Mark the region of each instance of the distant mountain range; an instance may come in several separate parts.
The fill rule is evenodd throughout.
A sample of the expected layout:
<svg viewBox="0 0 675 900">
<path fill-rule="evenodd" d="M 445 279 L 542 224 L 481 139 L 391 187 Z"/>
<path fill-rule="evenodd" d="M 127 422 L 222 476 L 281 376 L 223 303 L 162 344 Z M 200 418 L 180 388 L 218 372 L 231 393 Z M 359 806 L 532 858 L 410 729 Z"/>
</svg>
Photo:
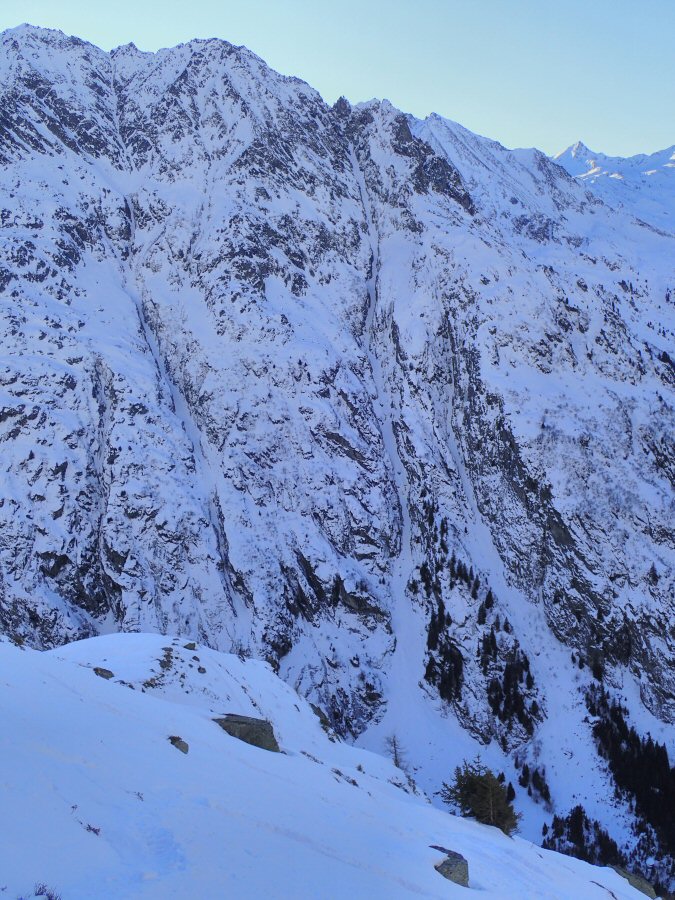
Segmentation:
<svg viewBox="0 0 675 900">
<path fill-rule="evenodd" d="M 653 154 L 642 154 L 628 158 L 612 157 L 591 151 L 582 142 L 578 142 L 552 158 L 580 182 L 588 184 L 605 202 L 617 204 L 653 225 L 671 233 L 675 230 L 675 145 Z"/>
</svg>

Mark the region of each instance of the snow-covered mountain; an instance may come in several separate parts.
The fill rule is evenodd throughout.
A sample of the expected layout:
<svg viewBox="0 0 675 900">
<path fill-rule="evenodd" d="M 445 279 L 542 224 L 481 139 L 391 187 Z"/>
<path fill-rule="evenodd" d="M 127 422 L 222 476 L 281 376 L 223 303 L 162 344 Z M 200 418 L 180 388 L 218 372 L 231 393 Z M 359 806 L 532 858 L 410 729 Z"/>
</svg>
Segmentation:
<svg viewBox="0 0 675 900">
<path fill-rule="evenodd" d="M 61 895 L 65 900 L 183 900 L 188 897 L 360 898 L 462 897 L 467 889 L 444 879 L 433 867 L 445 859 L 444 847 L 464 855 L 469 865 L 469 888 L 488 898 L 596 899 L 603 891 L 619 900 L 644 897 L 616 872 L 540 849 L 528 841 L 506 837 L 497 829 L 446 814 L 406 790 L 401 771 L 379 756 L 329 740 L 307 703 L 279 680 L 265 664 L 150 635 L 117 635 L 86 640 L 43 655 L 0 642 L 0 680 L 3 692 L 3 727 L 0 739 L 0 767 L 12 780 L 3 793 L 3 815 L 7 824 L 0 849 L 0 894 L 12 897 Z M 227 735 L 212 719 L 232 710 L 272 722 L 282 753 L 269 752 Z"/>
<path fill-rule="evenodd" d="M 606 202 L 626 208 L 629 212 L 652 225 L 671 233 L 675 230 L 675 146 L 650 154 L 640 154 L 629 158 L 613 157 L 591 151 L 580 141 L 553 157 L 555 161 L 581 182 L 587 184 Z"/>
<path fill-rule="evenodd" d="M 269 661 L 282 678 L 323 710 L 337 732 L 381 753 L 386 736 L 397 733 L 423 788 L 433 793 L 458 761 L 477 752 L 515 783 L 526 836 L 539 841 L 543 823 L 581 803 L 654 877 L 669 878 L 669 866 L 636 831 L 635 798 L 625 786 L 613 799 L 617 774 L 597 750 L 601 713 L 588 694 L 600 680 L 641 736 L 652 735 L 675 758 L 674 512 L 675 230 L 667 219 L 603 193 L 607 178 L 574 179 L 537 150 L 510 151 L 434 115 L 421 122 L 382 101 L 329 107 L 308 84 L 276 74 L 248 50 L 212 39 L 150 54 L 129 45 L 109 53 L 59 33 L 26 26 L 2 34 L 0 57 L 1 300 L 0 425 L 4 479 L 0 510 L 0 622 L 5 633 L 42 649 L 113 630 L 175 633 L 224 651 L 246 651 Z M 523 773 L 534 771 L 549 784 L 549 800 Z"/>
</svg>

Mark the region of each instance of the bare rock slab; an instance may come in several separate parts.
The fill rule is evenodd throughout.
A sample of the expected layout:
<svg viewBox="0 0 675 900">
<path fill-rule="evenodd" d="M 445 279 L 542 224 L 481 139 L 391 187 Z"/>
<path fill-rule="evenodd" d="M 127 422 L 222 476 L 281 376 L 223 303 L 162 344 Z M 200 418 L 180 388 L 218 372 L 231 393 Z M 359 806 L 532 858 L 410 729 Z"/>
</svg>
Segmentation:
<svg viewBox="0 0 675 900">
<path fill-rule="evenodd" d="M 271 723 L 267 720 L 235 714 L 228 714 L 222 717 L 215 718 L 214 721 L 229 734 L 247 743 L 272 752 L 281 752 Z"/>
<path fill-rule="evenodd" d="M 96 675 L 107 680 L 108 680 L 114 677 L 114 673 L 110 670 L 106 668 L 98 666 L 94 666 L 93 670 Z"/>
<path fill-rule="evenodd" d="M 637 874 L 628 872 L 627 870 L 617 866 L 612 866 L 613 869 L 630 883 L 632 887 L 651 898 L 657 898 L 656 892 L 653 886 L 643 877 Z"/>
<path fill-rule="evenodd" d="M 461 886 L 469 887 L 469 872 L 468 861 L 461 854 L 443 847 L 433 846 L 432 848 L 445 853 L 446 855 L 445 859 L 435 865 L 436 870 L 445 878 Z"/>
</svg>

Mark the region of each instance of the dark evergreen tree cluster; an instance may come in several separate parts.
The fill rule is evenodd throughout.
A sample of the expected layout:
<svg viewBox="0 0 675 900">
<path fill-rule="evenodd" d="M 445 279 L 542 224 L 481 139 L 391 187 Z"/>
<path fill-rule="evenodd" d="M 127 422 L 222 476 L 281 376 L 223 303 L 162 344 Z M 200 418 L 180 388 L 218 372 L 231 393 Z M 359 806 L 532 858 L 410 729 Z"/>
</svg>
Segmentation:
<svg viewBox="0 0 675 900">
<path fill-rule="evenodd" d="M 422 495 L 422 508 L 427 537 L 426 558 L 419 567 L 419 579 L 413 578 L 409 585 L 413 592 L 417 592 L 421 583 L 427 598 L 442 596 L 441 580 L 444 573 L 448 575 L 448 584 L 450 591 L 458 584 L 464 584 L 468 589 L 473 599 L 478 599 L 481 582 L 477 574 L 453 553 L 449 559 L 448 537 L 449 531 L 447 517 L 442 517 L 438 525 L 435 525 L 438 511 L 433 501 L 425 499 L 428 493 L 423 488 Z M 485 601 L 491 606 L 493 602 L 492 594 L 489 590 Z"/>
<path fill-rule="evenodd" d="M 551 801 L 550 789 L 546 780 L 545 771 L 541 771 L 537 768 L 535 768 L 532 773 L 531 785 L 534 792 L 536 792 L 546 803 L 550 803 Z"/>
<path fill-rule="evenodd" d="M 530 670 L 529 660 L 516 641 L 507 654 L 501 675 L 493 676 L 488 683 L 488 702 L 494 714 L 501 722 L 510 725 L 514 719 L 520 723 L 528 734 L 533 734 L 535 721 L 540 717 L 540 710 L 536 698 L 528 702 L 526 694 L 534 689 L 534 680 Z M 481 650 L 481 664 L 486 673 L 491 661 L 497 659 L 498 651 L 494 626 L 483 639 Z"/>
<path fill-rule="evenodd" d="M 450 588 L 453 589 L 456 583 L 461 582 L 471 589 L 472 595 L 476 600 L 480 583 L 478 576 L 474 576 L 473 567 L 467 567 L 463 560 L 458 560 L 453 552 L 448 566 L 450 575 Z"/>
<path fill-rule="evenodd" d="M 489 631 L 484 634 L 480 641 L 479 646 L 480 657 L 483 674 L 487 674 L 491 661 L 497 661 L 499 652 L 494 626 L 491 626 Z"/>
<path fill-rule="evenodd" d="M 449 626 L 452 625 L 452 616 L 446 611 L 444 602 L 441 596 L 437 601 L 435 609 L 432 609 L 427 636 L 427 645 L 428 649 L 434 651 L 438 649 L 439 642 Z"/>
<path fill-rule="evenodd" d="M 447 519 L 444 517 L 441 521 L 438 542 L 440 551 L 443 556 L 447 557 L 448 551 L 447 539 L 448 535 L 448 526 Z"/>
<path fill-rule="evenodd" d="M 592 686 L 587 693 L 587 706 L 590 714 L 596 718 L 593 731 L 600 755 L 606 759 L 618 789 L 632 799 L 636 814 L 653 827 L 663 850 L 671 856 L 675 856 L 675 768 L 671 767 L 666 747 L 652 739 L 651 734 L 644 738 L 626 721 L 627 710 L 617 701 L 610 698 L 605 689 L 599 686 Z"/>
<path fill-rule="evenodd" d="M 432 611 L 427 637 L 427 646 L 429 653 L 425 674 L 425 680 L 438 688 L 440 697 L 448 703 L 460 698 L 462 685 L 464 660 L 460 651 L 448 632 L 448 626 L 452 624 L 451 616 L 445 611 L 443 600 L 439 598 L 436 609 Z"/>
<path fill-rule="evenodd" d="M 425 671 L 425 681 L 437 687 L 440 697 L 448 703 L 461 698 L 464 669 L 464 657 L 449 631 L 453 619 L 446 609 L 443 597 L 442 576 L 449 570 L 449 586 L 452 590 L 458 581 L 464 583 L 476 599 L 481 581 L 462 561 L 458 563 L 454 553 L 448 562 L 448 523 L 445 517 L 440 520 L 440 525 L 436 526 L 436 511 L 433 502 L 424 500 L 423 508 L 431 539 L 427 558 L 419 566 L 419 579 L 413 578 L 410 583 L 410 590 L 417 592 L 421 586 L 432 607 L 429 621 L 427 639 L 428 656 Z"/>
<path fill-rule="evenodd" d="M 454 778 L 451 784 L 444 783 L 439 794 L 443 801 L 457 808 L 462 816 L 471 816 L 481 823 L 496 826 L 509 835 L 517 830 L 520 817 L 515 811 L 508 797 L 508 789 L 504 787 L 503 781 L 481 763 L 479 758 L 472 762 L 464 761 L 461 767 L 455 769 Z"/>
<path fill-rule="evenodd" d="M 544 825 L 542 831 L 543 837 L 542 846 L 583 860 L 595 865 L 619 867 L 644 878 L 652 885 L 658 895 L 666 900 L 675 900 L 675 894 L 668 892 L 667 884 L 672 884 L 675 877 L 675 867 L 672 860 L 660 854 L 654 832 L 646 822 L 637 823 L 634 830 L 638 839 L 636 846 L 628 853 L 622 850 L 597 820 L 590 819 L 581 805 L 576 805 L 566 817 L 554 816 L 550 826 Z"/>
<path fill-rule="evenodd" d="M 615 842 L 604 828 L 595 820 L 589 819 L 582 805 L 576 805 L 566 817 L 554 816 L 551 826 L 544 825 L 542 846 L 577 858 L 593 864 L 606 866 L 610 865 L 625 866 L 627 861 Z"/>
<path fill-rule="evenodd" d="M 425 590 L 427 597 L 431 596 L 433 584 L 433 580 L 428 563 L 425 560 L 421 565 L 419 570 L 421 582 Z"/>
<path fill-rule="evenodd" d="M 489 586 L 485 590 L 472 566 L 468 565 L 453 552 L 448 560 L 448 524 L 446 518 L 442 518 L 437 526 L 437 509 L 431 500 L 424 499 L 427 495 L 423 492 L 422 507 L 430 538 L 426 558 L 419 567 L 417 575 L 410 580 L 409 587 L 413 593 L 423 592 L 431 607 L 427 638 L 428 655 L 425 670 L 425 681 L 437 687 L 442 700 L 451 702 L 460 698 L 464 673 L 464 659 L 458 645 L 451 635 L 452 617 L 446 609 L 443 593 L 444 587 L 451 590 L 462 586 L 476 602 L 484 589 L 485 593 L 478 607 L 478 625 L 490 624 L 490 631 L 484 634 L 479 650 L 483 674 L 493 676 L 495 697 L 500 693 L 499 701 L 500 719 L 508 724 L 514 719 L 521 722 L 529 734 L 533 732 L 533 721 L 539 714 L 537 701 L 521 697 L 520 682 L 524 683 L 524 691 L 532 691 L 534 683 L 526 656 L 518 649 L 509 648 L 507 657 L 498 647 L 495 631 L 503 630 L 509 635 L 512 630 L 508 620 L 501 624 L 499 615 L 494 615 L 495 598 Z"/>
<path fill-rule="evenodd" d="M 522 787 L 527 789 L 528 795 L 536 799 L 541 799 L 547 804 L 551 802 L 550 789 L 546 780 L 545 771 L 538 768 L 530 769 L 529 765 L 524 763 L 519 778 L 519 783 Z"/>
</svg>

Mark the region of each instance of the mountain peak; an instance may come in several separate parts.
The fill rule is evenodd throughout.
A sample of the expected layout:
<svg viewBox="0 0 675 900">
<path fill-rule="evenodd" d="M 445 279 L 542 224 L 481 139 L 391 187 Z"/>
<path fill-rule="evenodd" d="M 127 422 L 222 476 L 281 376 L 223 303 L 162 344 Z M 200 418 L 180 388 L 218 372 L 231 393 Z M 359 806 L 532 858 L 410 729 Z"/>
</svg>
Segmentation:
<svg viewBox="0 0 675 900">
<path fill-rule="evenodd" d="M 52 29 L 33 25 L 29 23 L 21 23 L 23 24 L 6 29 L 0 33 L 0 38 L 6 38 L 11 37 L 15 39 L 28 38 L 34 38 L 44 41 L 60 43 L 64 41 L 73 44 L 80 45 L 88 43 L 78 37 L 66 34 L 62 31 L 58 29 Z"/>
<path fill-rule="evenodd" d="M 599 159 L 606 159 L 605 155 L 601 153 L 597 153 L 588 148 L 582 141 L 579 140 L 552 157 L 553 161 L 564 168 L 573 177 L 584 175 L 593 170 L 597 167 Z"/>
<path fill-rule="evenodd" d="M 592 152 L 583 142 L 579 140 L 571 147 L 571 154 L 576 157 L 592 154 Z"/>
<path fill-rule="evenodd" d="M 586 160 L 590 158 L 596 158 L 598 154 L 590 150 L 580 139 L 563 150 L 554 155 L 553 158 L 556 162 L 565 159 Z"/>
</svg>

